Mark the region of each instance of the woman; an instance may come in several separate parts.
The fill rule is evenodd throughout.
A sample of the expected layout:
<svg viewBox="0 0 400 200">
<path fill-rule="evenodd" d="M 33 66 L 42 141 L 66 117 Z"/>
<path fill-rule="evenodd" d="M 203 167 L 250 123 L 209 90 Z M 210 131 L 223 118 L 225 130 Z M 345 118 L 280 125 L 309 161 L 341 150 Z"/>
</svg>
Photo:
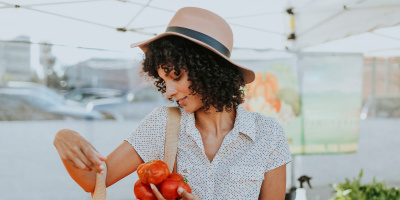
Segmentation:
<svg viewBox="0 0 400 200">
<path fill-rule="evenodd" d="M 181 109 L 181 118 L 177 160 L 177 171 L 188 179 L 193 194 L 178 190 L 184 199 L 257 199 L 280 200 L 284 199 L 286 186 L 286 164 L 291 160 L 289 148 L 282 128 L 274 119 L 265 117 L 257 113 L 251 113 L 240 106 L 244 99 L 244 85 L 254 80 L 254 72 L 236 64 L 229 59 L 233 43 L 233 36 L 230 27 L 221 17 L 207 10 L 189 7 L 180 9 L 171 20 L 166 32 L 150 40 L 130 45 L 134 47 L 139 46 L 145 53 L 143 71 L 156 80 L 155 84 L 168 99 L 175 99 Z M 67 170 L 73 179 L 87 192 L 93 192 L 95 183 L 96 173 L 101 173 L 104 168 L 101 161 L 106 161 L 107 167 L 106 186 L 111 185 L 136 170 L 141 163 L 156 159 L 163 160 L 167 112 L 167 107 L 158 107 L 144 119 L 133 133 L 106 158 L 96 151 L 94 147 L 76 132 L 64 129 L 57 133 L 54 143 Z M 158 199 L 164 199 L 155 186 L 153 190 Z"/>
</svg>

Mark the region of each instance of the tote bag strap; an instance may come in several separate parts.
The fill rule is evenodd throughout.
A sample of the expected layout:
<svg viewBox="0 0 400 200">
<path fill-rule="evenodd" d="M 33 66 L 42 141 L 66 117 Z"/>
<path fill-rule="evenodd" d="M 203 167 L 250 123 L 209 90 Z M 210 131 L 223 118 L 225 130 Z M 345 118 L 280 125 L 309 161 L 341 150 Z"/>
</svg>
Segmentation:
<svg viewBox="0 0 400 200">
<path fill-rule="evenodd" d="M 102 163 L 104 167 L 103 171 L 104 173 L 102 174 L 96 173 L 96 178 L 95 189 L 94 191 L 91 195 L 93 200 L 106 200 L 106 185 L 105 180 L 106 182 L 107 168 L 106 163 L 103 161 Z"/>
<path fill-rule="evenodd" d="M 168 114 L 166 130 L 165 138 L 164 153 L 164 162 L 166 162 L 168 166 L 171 173 L 176 172 L 177 166 L 176 162 L 177 154 L 177 150 L 179 137 L 180 127 L 181 112 L 179 108 L 177 107 L 168 107 Z"/>
</svg>

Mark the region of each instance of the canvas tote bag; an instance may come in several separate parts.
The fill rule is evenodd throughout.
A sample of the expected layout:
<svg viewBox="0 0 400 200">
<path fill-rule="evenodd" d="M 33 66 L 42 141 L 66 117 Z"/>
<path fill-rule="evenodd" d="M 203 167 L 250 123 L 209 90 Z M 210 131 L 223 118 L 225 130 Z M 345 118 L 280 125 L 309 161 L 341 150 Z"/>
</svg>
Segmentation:
<svg viewBox="0 0 400 200">
<path fill-rule="evenodd" d="M 168 107 L 168 114 L 166 132 L 165 136 L 164 157 L 164 162 L 166 162 L 169 168 L 171 173 L 177 171 L 177 160 L 176 162 L 177 154 L 177 149 L 179 137 L 180 129 L 180 123 L 181 113 L 179 107 Z M 103 162 L 104 170 L 104 174 L 96 174 L 96 178 L 95 189 L 92 195 L 92 200 L 106 200 L 106 187 L 105 183 L 107 171 L 107 167 L 105 162 Z"/>
</svg>

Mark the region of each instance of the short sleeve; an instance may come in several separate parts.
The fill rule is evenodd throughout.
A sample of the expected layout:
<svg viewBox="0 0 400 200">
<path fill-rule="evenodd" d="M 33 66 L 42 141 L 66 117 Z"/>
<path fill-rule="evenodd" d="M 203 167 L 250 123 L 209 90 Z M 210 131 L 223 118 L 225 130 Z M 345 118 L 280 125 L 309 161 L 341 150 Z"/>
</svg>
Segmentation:
<svg viewBox="0 0 400 200">
<path fill-rule="evenodd" d="M 168 113 L 167 107 L 157 107 L 140 122 L 138 126 L 125 140 L 131 144 L 132 146 L 143 160 L 145 162 L 152 160 L 160 160 L 163 156 L 164 152 L 164 145 L 166 126 L 166 122 Z"/>
<path fill-rule="evenodd" d="M 272 140 L 274 148 L 273 149 L 268 158 L 268 162 L 267 164 L 266 171 L 269 171 L 276 168 L 291 162 L 291 155 L 289 146 L 283 129 L 279 123 L 274 119 L 271 121 L 273 122 L 271 126 L 273 135 L 273 140 Z"/>
</svg>

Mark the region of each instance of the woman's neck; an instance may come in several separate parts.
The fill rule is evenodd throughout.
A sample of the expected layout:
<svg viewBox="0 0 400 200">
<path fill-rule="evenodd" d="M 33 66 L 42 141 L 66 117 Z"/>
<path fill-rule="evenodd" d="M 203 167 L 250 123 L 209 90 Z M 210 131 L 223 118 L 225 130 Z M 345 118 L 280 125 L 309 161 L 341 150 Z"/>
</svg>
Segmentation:
<svg viewBox="0 0 400 200">
<path fill-rule="evenodd" d="M 195 112 L 195 123 L 197 128 L 203 136 L 203 134 L 211 135 L 216 136 L 218 137 L 221 136 L 225 137 L 224 136 L 226 135 L 233 129 L 236 116 L 236 110 L 232 109 L 232 111 L 228 112 L 224 110 L 223 112 L 218 112 L 215 108 L 211 106 L 209 110 L 207 112 L 208 114 L 204 113 L 204 109 L 201 109 Z"/>
</svg>

